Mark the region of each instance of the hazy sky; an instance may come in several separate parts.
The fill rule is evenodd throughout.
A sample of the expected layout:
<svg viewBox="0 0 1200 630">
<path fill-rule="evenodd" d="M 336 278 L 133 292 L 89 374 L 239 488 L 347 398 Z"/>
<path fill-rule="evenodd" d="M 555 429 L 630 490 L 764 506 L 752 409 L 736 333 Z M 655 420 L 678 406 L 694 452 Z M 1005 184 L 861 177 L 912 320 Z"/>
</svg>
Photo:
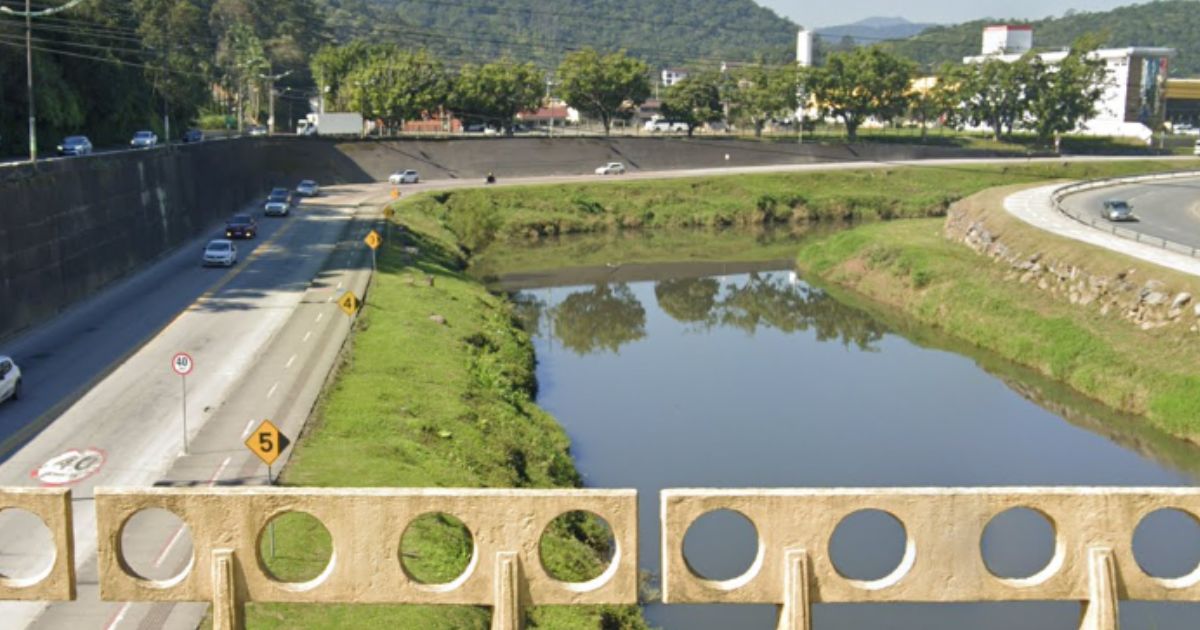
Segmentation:
<svg viewBox="0 0 1200 630">
<path fill-rule="evenodd" d="M 755 0 L 761 5 L 768 7 L 802 25 L 810 28 L 848 23 L 871 17 L 903 17 L 914 22 L 955 23 L 990 17 L 1001 18 L 1030 19 L 1061 15 L 1069 9 L 1084 11 L 1102 11 L 1125 5 L 1138 3 L 1138 0 L 967 0 L 907 0 L 901 3 L 894 0 L 840 0 L 836 2 L 821 2 L 814 0 Z"/>
</svg>

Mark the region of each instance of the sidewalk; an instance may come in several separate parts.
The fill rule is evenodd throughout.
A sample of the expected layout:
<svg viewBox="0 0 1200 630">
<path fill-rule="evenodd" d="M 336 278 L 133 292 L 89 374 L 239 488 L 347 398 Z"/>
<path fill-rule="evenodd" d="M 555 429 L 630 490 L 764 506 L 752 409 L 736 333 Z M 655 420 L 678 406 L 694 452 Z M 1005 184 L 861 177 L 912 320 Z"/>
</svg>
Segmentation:
<svg viewBox="0 0 1200 630">
<path fill-rule="evenodd" d="M 1074 240 L 1093 245 L 1191 275 L 1200 276 L 1200 260 L 1153 246 L 1112 235 L 1073 220 L 1059 212 L 1053 205 L 1052 196 L 1055 191 L 1062 188 L 1065 184 L 1057 184 L 1027 190 L 1008 196 L 1004 202 L 1005 211 L 1037 228 Z"/>
</svg>

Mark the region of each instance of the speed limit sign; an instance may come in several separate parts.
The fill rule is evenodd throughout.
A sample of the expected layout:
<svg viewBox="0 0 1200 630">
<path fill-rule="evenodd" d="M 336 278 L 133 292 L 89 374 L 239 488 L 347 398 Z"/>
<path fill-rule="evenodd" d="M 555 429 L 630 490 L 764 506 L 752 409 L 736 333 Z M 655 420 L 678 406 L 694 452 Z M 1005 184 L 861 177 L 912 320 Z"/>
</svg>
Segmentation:
<svg viewBox="0 0 1200 630">
<path fill-rule="evenodd" d="M 186 376 L 191 373 L 194 367 L 194 362 L 192 358 L 189 354 L 180 352 L 173 356 L 172 363 L 172 368 L 175 373 L 181 376 Z"/>
</svg>

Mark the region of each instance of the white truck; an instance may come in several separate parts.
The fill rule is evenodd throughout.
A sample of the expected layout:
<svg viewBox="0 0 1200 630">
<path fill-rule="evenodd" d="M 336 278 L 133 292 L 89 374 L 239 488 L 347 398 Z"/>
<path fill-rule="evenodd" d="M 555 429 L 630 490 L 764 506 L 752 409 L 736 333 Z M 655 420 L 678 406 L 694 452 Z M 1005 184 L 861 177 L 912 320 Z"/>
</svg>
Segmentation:
<svg viewBox="0 0 1200 630">
<path fill-rule="evenodd" d="M 297 120 L 297 134 L 305 136 L 358 136 L 362 134 L 364 121 L 362 115 L 357 113 L 310 113 L 303 119 Z"/>
</svg>

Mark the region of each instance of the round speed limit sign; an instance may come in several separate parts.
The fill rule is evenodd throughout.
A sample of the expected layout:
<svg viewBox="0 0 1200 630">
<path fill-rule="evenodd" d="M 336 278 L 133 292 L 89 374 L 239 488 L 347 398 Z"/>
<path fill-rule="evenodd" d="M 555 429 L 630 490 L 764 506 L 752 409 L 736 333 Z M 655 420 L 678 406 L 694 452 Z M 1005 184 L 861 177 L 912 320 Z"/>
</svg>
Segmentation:
<svg viewBox="0 0 1200 630">
<path fill-rule="evenodd" d="M 174 355 L 171 366 L 174 372 L 181 376 L 185 376 L 191 373 L 194 367 L 194 362 L 192 358 L 189 354 L 180 352 Z"/>
</svg>

